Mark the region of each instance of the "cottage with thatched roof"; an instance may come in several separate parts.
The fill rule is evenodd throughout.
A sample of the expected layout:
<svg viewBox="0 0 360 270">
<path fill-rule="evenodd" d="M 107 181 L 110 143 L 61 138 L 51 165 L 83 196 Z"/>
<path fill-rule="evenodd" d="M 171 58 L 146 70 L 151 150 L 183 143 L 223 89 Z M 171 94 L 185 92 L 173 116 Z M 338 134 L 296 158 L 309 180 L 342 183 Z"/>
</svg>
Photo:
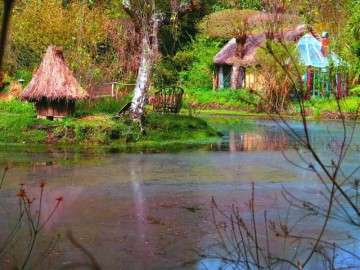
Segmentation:
<svg viewBox="0 0 360 270">
<path fill-rule="evenodd" d="M 255 56 L 257 49 L 261 47 L 266 39 L 266 33 L 258 33 L 247 36 L 245 43 L 240 45 L 241 49 L 239 53 L 239 41 L 234 38 L 229 41 L 215 56 L 213 60 L 216 67 L 214 82 L 214 89 L 230 88 L 234 89 L 242 87 L 251 88 L 256 88 L 255 81 L 253 75 L 246 70 L 249 68 L 258 65 Z M 297 43 L 301 37 L 305 35 L 307 32 L 317 40 L 321 41 L 321 37 L 311 26 L 301 25 L 289 29 L 280 36 L 274 38 Z"/>
<path fill-rule="evenodd" d="M 51 45 L 47 50 L 38 70 L 28 85 L 21 94 L 21 99 L 35 102 L 36 106 L 37 116 L 41 118 L 53 119 L 60 118 L 71 115 L 75 112 L 75 101 L 88 98 L 86 91 L 82 89 L 82 88 L 65 62 L 63 56 L 62 49 Z"/>
</svg>

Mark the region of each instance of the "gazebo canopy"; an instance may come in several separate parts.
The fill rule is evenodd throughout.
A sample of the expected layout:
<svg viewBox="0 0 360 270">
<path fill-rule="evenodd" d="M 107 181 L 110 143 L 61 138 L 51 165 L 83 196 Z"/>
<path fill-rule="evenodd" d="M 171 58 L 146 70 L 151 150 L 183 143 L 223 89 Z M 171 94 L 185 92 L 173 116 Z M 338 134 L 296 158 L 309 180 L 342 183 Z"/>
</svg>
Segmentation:
<svg viewBox="0 0 360 270">
<path fill-rule="evenodd" d="M 316 39 L 310 34 L 306 34 L 301 37 L 297 45 L 297 49 L 299 50 L 300 54 L 300 58 L 302 62 L 305 66 L 310 66 L 320 68 L 324 68 L 329 66 L 331 61 L 335 66 L 339 66 L 341 61 L 339 57 L 335 54 L 330 52 L 329 53 L 328 57 L 324 56 L 321 50 L 321 46 L 322 48 L 321 42 Z"/>
</svg>

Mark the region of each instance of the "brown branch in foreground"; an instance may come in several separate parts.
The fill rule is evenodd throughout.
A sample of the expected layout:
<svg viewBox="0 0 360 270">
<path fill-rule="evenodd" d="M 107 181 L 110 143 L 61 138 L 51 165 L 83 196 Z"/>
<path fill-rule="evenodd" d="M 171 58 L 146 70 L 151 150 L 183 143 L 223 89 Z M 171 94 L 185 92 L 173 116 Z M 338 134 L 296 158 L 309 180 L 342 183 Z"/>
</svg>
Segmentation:
<svg viewBox="0 0 360 270">
<path fill-rule="evenodd" d="M 66 234 L 69 239 L 72 245 L 80 250 L 86 257 L 90 259 L 90 263 L 88 264 L 87 262 L 86 264 L 82 263 L 73 263 L 70 265 L 61 269 L 65 269 L 69 267 L 70 269 L 74 269 L 74 267 L 80 267 L 87 266 L 94 270 L 101 270 L 101 268 L 93 254 L 88 250 L 74 238 L 71 232 L 70 231 Z"/>
</svg>

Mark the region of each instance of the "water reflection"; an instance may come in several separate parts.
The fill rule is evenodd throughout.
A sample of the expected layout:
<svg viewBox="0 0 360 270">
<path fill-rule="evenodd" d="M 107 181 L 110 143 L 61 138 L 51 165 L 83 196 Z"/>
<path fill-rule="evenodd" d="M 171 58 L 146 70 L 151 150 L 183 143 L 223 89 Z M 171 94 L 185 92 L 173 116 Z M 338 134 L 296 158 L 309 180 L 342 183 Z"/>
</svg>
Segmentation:
<svg viewBox="0 0 360 270">
<path fill-rule="evenodd" d="M 275 122 L 271 120 L 245 119 L 231 117 L 223 118 L 211 118 L 205 118 L 210 125 L 221 131 L 224 135 L 222 139 L 212 145 L 211 150 L 216 151 L 242 152 L 245 151 L 281 151 L 293 148 L 299 144 L 299 138 L 305 138 L 305 134 L 303 124 L 300 120 L 287 120 L 286 123 L 279 122 Z M 333 151 L 340 146 L 343 140 L 343 136 L 347 136 L 352 133 L 353 128 L 352 123 L 348 123 L 345 131 L 341 121 L 326 121 L 322 122 L 316 121 L 311 121 L 307 123 L 308 127 L 308 134 L 311 145 L 322 151 L 328 151 L 330 147 Z M 355 127 L 355 135 L 352 142 L 352 147 L 360 152 L 360 141 L 359 128 Z M 299 137 L 293 136 L 293 132 Z"/>
<path fill-rule="evenodd" d="M 322 185 L 313 174 L 290 165 L 283 157 L 282 150 L 290 157 L 297 157 L 292 147 L 293 142 L 280 127 L 269 121 L 260 120 L 228 119 L 219 121 L 215 117 L 208 122 L 226 135 L 221 141 L 199 147 L 187 146 L 176 152 L 175 147 L 165 153 L 158 149 L 132 153 L 107 149 L 86 151 L 74 149 L 43 151 L 17 150 L 7 148 L 5 152 L 0 149 L 0 166 L 12 165 L 0 196 L 0 238 L 8 229 L 11 222 L 11 211 L 16 213 L 17 201 L 15 195 L 21 182 L 36 186 L 39 180 L 47 180 L 46 201 L 53 202 L 56 196 L 64 195 L 65 201 L 45 230 L 50 236 L 70 229 L 77 241 L 83 244 L 95 257 L 104 269 L 216 269 L 221 265 L 218 260 L 202 259 L 205 250 L 214 245 L 217 233 L 212 220 L 210 204 L 213 195 L 222 209 L 229 210 L 232 204 L 236 204 L 245 214 L 251 190 L 251 181 L 256 183 L 258 213 L 262 218 L 264 209 L 280 210 L 280 214 L 287 214 L 287 204 L 280 204 L 282 187 L 298 192 L 318 205 L 322 205 L 323 196 L 319 191 Z M 329 133 L 327 125 L 312 123 L 310 133 L 311 139 L 324 156 L 330 156 L 329 144 L 335 150 L 341 137 L 341 127 L 335 124 Z M 52 267 L 59 269 L 69 262 L 83 260 L 80 253 L 63 238 L 58 250 L 59 254 L 52 258 Z M 354 141 L 355 145 L 349 148 L 350 154 L 344 165 L 345 170 L 358 164 L 360 153 L 357 149 L 360 134 L 357 130 Z M 308 230 L 314 230 L 319 217 L 315 217 L 311 222 L 299 221 Z M 333 236 L 341 235 L 342 224 L 334 224 Z M 291 126 L 301 134 L 301 125 L 295 121 Z M 279 215 L 274 211 L 269 218 L 276 219 Z M 360 252 L 355 246 L 349 247 L 355 252 Z M 50 202 L 45 211 L 50 211 L 52 206 Z M 306 159 L 311 157 L 304 152 Z M 316 192 L 310 194 L 310 189 Z"/>
<path fill-rule="evenodd" d="M 278 130 L 274 132 L 262 132 L 251 134 L 237 133 L 231 129 L 226 136 L 224 136 L 221 141 L 213 145 L 213 151 L 228 151 L 232 152 L 253 151 L 276 151 L 288 149 L 291 146 L 289 142 L 288 137 L 283 130 Z"/>
<path fill-rule="evenodd" d="M 135 213 L 136 219 L 137 237 L 134 245 L 141 256 L 153 253 L 152 242 L 149 241 L 150 235 L 153 233 L 150 231 L 151 227 L 146 225 L 147 218 L 149 214 L 147 209 L 148 207 L 145 201 L 143 192 L 143 188 L 142 184 L 141 177 L 144 174 L 143 167 L 144 160 L 140 158 L 134 166 L 130 168 L 131 184 L 133 193 L 133 197 L 135 204 L 134 215 Z M 144 264 L 146 260 L 142 257 L 139 261 L 141 268 L 146 268 L 146 264 Z"/>
</svg>

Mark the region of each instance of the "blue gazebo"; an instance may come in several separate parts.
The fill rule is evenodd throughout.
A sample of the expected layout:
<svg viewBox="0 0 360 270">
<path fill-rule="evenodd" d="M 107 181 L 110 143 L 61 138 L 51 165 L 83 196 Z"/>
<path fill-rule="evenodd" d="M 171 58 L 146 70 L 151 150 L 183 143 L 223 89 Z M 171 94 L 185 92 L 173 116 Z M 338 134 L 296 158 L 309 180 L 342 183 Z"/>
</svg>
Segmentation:
<svg viewBox="0 0 360 270">
<path fill-rule="evenodd" d="M 325 31 L 322 36 L 323 37 L 322 41 L 317 40 L 313 35 L 306 34 L 300 38 L 297 44 L 297 48 L 300 53 L 300 59 L 303 64 L 308 67 L 308 71 L 304 75 L 304 82 L 306 86 L 306 98 L 310 99 L 311 96 L 318 97 L 327 97 L 333 94 L 339 98 L 347 95 L 348 90 L 346 80 L 347 82 L 346 73 L 340 72 L 341 60 L 336 54 L 328 51 L 328 41 L 327 39 L 328 35 Z"/>
</svg>

